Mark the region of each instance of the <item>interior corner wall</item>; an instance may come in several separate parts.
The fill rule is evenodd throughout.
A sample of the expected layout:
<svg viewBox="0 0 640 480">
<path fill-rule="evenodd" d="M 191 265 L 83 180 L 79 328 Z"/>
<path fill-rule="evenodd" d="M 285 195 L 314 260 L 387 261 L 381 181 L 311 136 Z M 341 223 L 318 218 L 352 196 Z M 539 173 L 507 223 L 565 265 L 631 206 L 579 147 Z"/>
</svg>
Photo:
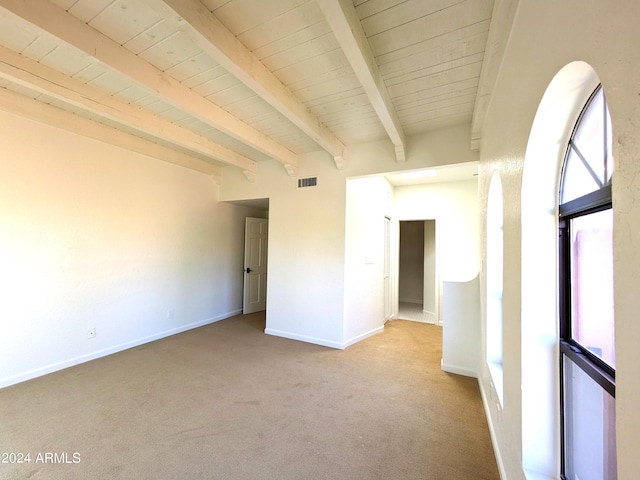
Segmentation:
<svg viewBox="0 0 640 480">
<path fill-rule="evenodd" d="M 336 348 L 344 348 L 343 327 L 344 290 L 345 184 L 344 176 L 335 174 L 336 170 L 330 158 L 308 158 L 300 172 L 300 176 L 314 176 L 318 177 L 317 186 L 297 188 L 297 178 L 289 177 L 282 165 L 272 161 L 259 162 L 255 183 L 248 182 L 242 173 L 236 169 L 225 169 L 220 200 L 234 200 L 252 198 L 269 198 L 269 240 L 268 244 L 266 333 Z"/>
<path fill-rule="evenodd" d="M 385 323 L 383 282 L 385 253 L 385 216 L 391 215 L 392 207 L 392 187 L 383 176 L 347 180 L 346 230 L 345 247 L 345 303 L 344 330 L 345 346 L 381 331 Z"/>
<path fill-rule="evenodd" d="M 352 310 L 345 302 L 346 282 L 345 250 L 347 243 L 347 179 L 414 169 L 478 161 L 477 153 L 469 149 L 470 125 L 459 125 L 408 138 L 407 161 L 401 164 L 396 162 L 394 146 L 389 140 L 377 141 L 350 146 L 347 150 L 345 168 L 338 171 L 331 157 L 323 150 L 301 155 L 297 177 L 317 176 L 317 187 L 297 188 L 297 178 L 289 176 L 283 166 L 272 160 L 258 162 L 255 183 L 250 183 L 238 169 L 224 168 L 220 198 L 221 202 L 269 197 L 269 248 L 267 300 L 267 333 L 342 349 L 366 330 L 369 324 L 352 323 L 345 319 L 345 312 Z M 369 297 L 369 302 L 382 304 L 382 298 Z"/>
<path fill-rule="evenodd" d="M 503 478 L 557 478 L 559 465 L 558 452 L 546 452 L 555 456 L 555 464 L 538 471 L 525 471 L 523 464 L 521 336 L 522 330 L 522 240 L 521 191 L 524 160 L 531 128 L 541 99 L 556 74 L 574 60 L 588 62 L 601 79 L 611 112 L 616 170 L 613 181 L 614 237 L 614 276 L 616 332 L 616 412 L 618 479 L 632 479 L 640 469 L 640 457 L 637 452 L 640 441 L 640 382 L 640 323 L 636 321 L 640 303 L 637 287 L 640 256 L 635 239 L 640 231 L 640 216 L 636 213 L 640 198 L 640 138 L 637 127 L 640 123 L 640 106 L 637 80 L 640 76 L 640 59 L 635 51 L 640 39 L 637 21 L 640 16 L 640 3 L 633 1 L 619 2 L 614 9 L 606 2 L 574 0 L 519 2 L 508 43 L 482 129 L 479 187 L 482 225 L 486 224 L 486 207 L 490 176 L 497 169 L 502 180 L 504 199 L 504 253 L 503 338 L 504 408 L 492 401 L 491 381 L 488 369 L 483 367 L 479 380 L 488 412 L 488 420 Z M 538 445 L 543 451 L 555 442 Z M 550 141 L 560 142 L 564 135 L 560 134 Z M 483 236 L 481 243 L 483 252 L 487 239 Z"/>
<path fill-rule="evenodd" d="M 244 216 L 254 213 L 252 209 L 217 203 L 217 188 L 209 176 L 0 111 L 0 272 L 0 290 L 2 294 L 2 320 L 0 324 L 0 387 L 6 386 L 155 339 L 225 318 L 241 311 L 243 250 Z M 95 329 L 95 338 L 87 338 L 91 329 Z"/>
<path fill-rule="evenodd" d="M 437 267 L 438 268 L 440 305 L 438 322 L 443 325 L 443 369 L 456 373 L 471 376 L 477 376 L 478 353 L 480 346 L 480 329 L 478 295 L 478 283 L 473 281 L 479 273 L 479 244 L 480 240 L 478 190 L 477 179 L 463 181 L 399 187 L 395 187 L 394 204 L 395 217 L 400 220 L 419 219 L 435 219 Z M 451 298 L 444 298 L 448 294 L 452 294 Z M 451 288 L 444 289 L 445 284 Z"/>
</svg>

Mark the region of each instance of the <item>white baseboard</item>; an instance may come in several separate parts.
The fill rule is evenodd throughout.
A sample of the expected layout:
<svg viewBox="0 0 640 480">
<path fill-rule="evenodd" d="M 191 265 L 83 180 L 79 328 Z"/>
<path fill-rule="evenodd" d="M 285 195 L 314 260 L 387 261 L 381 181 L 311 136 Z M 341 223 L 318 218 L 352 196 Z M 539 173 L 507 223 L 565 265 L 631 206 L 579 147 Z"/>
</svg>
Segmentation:
<svg viewBox="0 0 640 480">
<path fill-rule="evenodd" d="M 380 333 L 384 330 L 384 326 L 381 326 L 376 328 L 355 337 L 345 342 L 344 343 L 344 348 L 359 342 L 363 340 L 376 334 Z"/>
<path fill-rule="evenodd" d="M 504 464 L 497 440 L 494 426 L 491 420 L 488 399 L 485 391 L 482 382 L 478 381 L 480 391 L 483 405 L 491 439 L 494 453 L 496 460 L 501 480 L 506 480 L 507 477 Z"/>
<path fill-rule="evenodd" d="M 378 333 L 382 332 L 385 326 L 380 326 L 368 332 L 366 332 L 342 343 L 320 338 L 297 334 L 298 333 L 289 332 L 267 328 L 265 328 L 265 333 L 271 335 L 314 344 L 328 347 L 342 350 L 347 347 Z"/>
<path fill-rule="evenodd" d="M 423 309 L 423 313 L 425 317 L 425 322 L 428 323 L 436 325 L 438 324 L 436 316 L 436 314 L 432 312 Z"/>
<path fill-rule="evenodd" d="M 449 364 L 447 364 L 441 361 L 441 369 L 446 372 L 461 375 L 476 378 L 478 377 L 478 373 L 470 369 Z"/>
<path fill-rule="evenodd" d="M 204 320 L 154 334 L 117 345 L 99 350 L 41 367 L 32 370 L 8 377 L 0 379 L 0 389 L 67 368 L 96 359 L 135 347 L 157 340 L 213 323 L 242 313 L 241 309 Z"/>
<path fill-rule="evenodd" d="M 297 334 L 297 333 L 283 331 L 269 328 L 265 328 L 265 333 L 271 335 L 284 338 L 305 342 L 337 349 L 344 349 L 345 347 L 342 343 L 320 338 Z"/>
</svg>

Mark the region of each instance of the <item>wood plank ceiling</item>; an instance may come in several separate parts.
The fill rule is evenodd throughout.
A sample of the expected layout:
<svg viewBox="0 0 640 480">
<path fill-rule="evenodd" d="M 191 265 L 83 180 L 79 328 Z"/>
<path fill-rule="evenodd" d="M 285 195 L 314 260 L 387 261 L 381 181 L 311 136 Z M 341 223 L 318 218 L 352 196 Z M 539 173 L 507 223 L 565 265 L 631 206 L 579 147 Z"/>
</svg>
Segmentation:
<svg viewBox="0 0 640 480">
<path fill-rule="evenodd" d="M 325 149 L 340 169 L 345 166 L 347 146 L 388 137 L 395 144 L 397 161 L 404 162 L 407 136 L 446 126 L 472 122 L 476 143 L 492 81 L 487 62 L 487 45 L 498 52 L 501 40 L 492 21 L 494 0 L 0 0 L 0 108 L 43 121 L 213 175 L 219 181 L 223 164 L 243 169 L 249 180 L 255 179 L 256 162 L 272 159 L 281 163 L 289 175 L 296 176 L 300 155 Z"/>
</svg>

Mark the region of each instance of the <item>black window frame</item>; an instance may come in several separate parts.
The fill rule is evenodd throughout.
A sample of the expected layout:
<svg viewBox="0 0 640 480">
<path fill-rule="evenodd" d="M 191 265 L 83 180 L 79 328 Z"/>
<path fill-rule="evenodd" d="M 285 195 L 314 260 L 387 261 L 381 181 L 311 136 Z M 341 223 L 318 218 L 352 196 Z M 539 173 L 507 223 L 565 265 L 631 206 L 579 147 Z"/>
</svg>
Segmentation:
<svg viewBox="0 0 640 480">
<path fill-rule="evenodd" d="M 565 473 L 566 469 L 565 392 L 564 357 L 568 358 L 615 399 L 615 369 L 578 342 L 572 336 L 572 287 L 571 234 L 570 228 L 571 220 L 583 216 L 612 209 L 612 180 L 603 185 L 599 189 L 559 205 L 558 215 L 559 223 L 559 261 L 558 265 L 559 277 L 559 290 L 560 348 L 559 361 L 560 383 L 561 461 L 561 478 L 566 480 Z M 561 185 L 564 180 L 565 169 L 570 151 L 573 147 L 573 139 L 580 126 L 584 114 L 589 107 L 592 101 L 601 90 L 602 86 L 598 85 L 585 104 L 581 113 L 574 127 L 565 155 L 562 172 Z M 607 133 L 605 120 L 605 131 L 604 176 L 606 182 L 607 168 L 606 137 Z M 604 103 L 606 109 L 606 97 Z"/>
</svg>

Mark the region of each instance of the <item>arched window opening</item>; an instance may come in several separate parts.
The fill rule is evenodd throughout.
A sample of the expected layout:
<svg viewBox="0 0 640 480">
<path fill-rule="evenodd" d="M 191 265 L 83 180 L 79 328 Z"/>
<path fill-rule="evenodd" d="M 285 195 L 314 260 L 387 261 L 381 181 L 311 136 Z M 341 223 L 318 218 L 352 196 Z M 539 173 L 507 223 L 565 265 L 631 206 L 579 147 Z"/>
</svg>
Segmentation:
<svg viewBox="0 0 640 480">
<path fill-rule="evenodd" d="M 560 478 L 561 438 L 559 346 L 558 210 L 561 179 L 568 143 L 581 112 L 600 81 L 596 71 L 588 63 L 577 61 L 567 64 L 553 77 L 542 98 L 533 121 L 526 151 L 522 179 L 521 202 L 521 316 L 520 333 L 521 351 L 522 465 L 526 478 Z"/>
<path fill-rule="evenodd" d="M 611 119 L 602 87 L 598 86 L 589 99 L 578 119 L 568 144 L 561 179 L 559 197 L 559 309 L 560 323 L 562 447 L 562 472 L 565 478 L 616 478 L 615 408 L 615 338 L 613 296 L 613 257 L 612 242 L 613 220 L 611 189 L 614 166 L 613 160 Z"/>
</svg>

